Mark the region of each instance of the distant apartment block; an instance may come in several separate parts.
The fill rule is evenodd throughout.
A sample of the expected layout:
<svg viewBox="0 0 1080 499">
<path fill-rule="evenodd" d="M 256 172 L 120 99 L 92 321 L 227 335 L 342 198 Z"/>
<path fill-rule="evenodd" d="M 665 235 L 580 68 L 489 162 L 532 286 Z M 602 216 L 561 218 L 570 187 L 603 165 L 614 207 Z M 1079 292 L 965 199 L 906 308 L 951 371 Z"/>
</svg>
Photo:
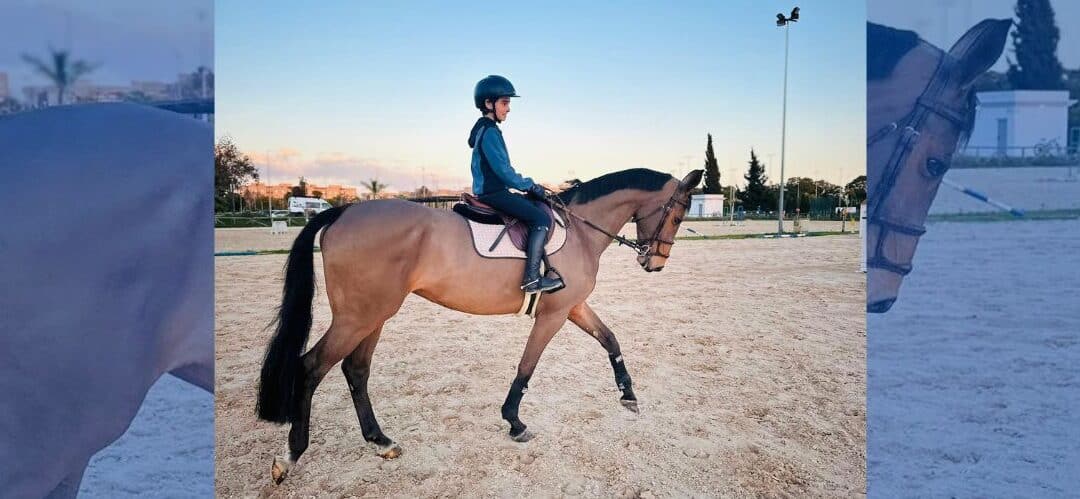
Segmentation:
<svg viewBox="0 0 1080 499">
<path fill-rule="evenodd" d="M 261 197 L 269 195 L 273 199 L 282 199 L 290 193 L 295 184 L 287 183 L 281 183 L 273 185 L 269 185 L 258 182 L 254 182 L 243 187 L 244 197 Z M 358 198 L 357 188 L 339 185 L 338 184 L 322 185 L 308 183 L 307 186 L 308 194 L 313 197 L 317 191 L 323 199 L 333 199 L 339 197 L 346 199 Z"/>
<path fill-rule="evenodd" d="M 9 84 L 8 75 L 4 72 L 0 72 L 0 101 L 10 97 Z"/>
<path fill-rule="evenodd" d="M 214 94 L 214 73 L 206 68 L 200 68 L 194 72 L 178 74 L 175 82 L 135 80 L 128 85 L 105 85 L 95 84 L 89 79 L 78 82 L 65 92 L 64 104 L 95 102 L 135 101 L 151 103 L 192 99 L 212 99 Z M 28 108 L 37 108 L 59 104 L 57 88 L 51 84 L 22 86 L 22 101 Z M 6 75 L 0 72 L 0 100 L 8 88 Z"/>
</svg>

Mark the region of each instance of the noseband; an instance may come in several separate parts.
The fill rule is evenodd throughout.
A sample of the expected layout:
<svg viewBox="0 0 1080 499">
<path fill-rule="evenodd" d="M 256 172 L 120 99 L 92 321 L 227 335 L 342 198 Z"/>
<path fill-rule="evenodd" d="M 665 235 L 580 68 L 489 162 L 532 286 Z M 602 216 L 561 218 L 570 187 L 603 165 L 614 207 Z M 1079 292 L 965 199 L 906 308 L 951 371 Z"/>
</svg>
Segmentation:
<svg viewBox="0 0 1080 499">
<path fill-rule="evenodd" d="M 868 148 L 897 131 L 902 133 L 891 153 L 880 180 L 874 186 L 874 191 L 868 202 L 869 211 L 866 223 L 879 227 L 877 242 L 867 266 L 892 272 L 904 276 L 912 271 L 911 263 L 896 263 L 883 255 L 883 244 L 888 234 L 897 233 L 918 238 L 927 231 L 924 226 L 907 223 L 889 218 L 888 210 L 884 210 L 884 203 L 895 186 L 901 170 L 920 137 L 920 130 L 929 116 L 933 114 L 941 117 L 960 128 L 965 127 L 970 109 L 957 110 L 941 100 L 941 96 L 953 76 L 956 61 L 946 53 L 942 53 L 934 74 L 916 101 L 913 109 L 902 119 L 889 124 L 869 136 L 867 143 Z M 948 165 L 932 157 L 928 162 L 928 170 L 939 177 L 947 171 Z"/>
</svg>

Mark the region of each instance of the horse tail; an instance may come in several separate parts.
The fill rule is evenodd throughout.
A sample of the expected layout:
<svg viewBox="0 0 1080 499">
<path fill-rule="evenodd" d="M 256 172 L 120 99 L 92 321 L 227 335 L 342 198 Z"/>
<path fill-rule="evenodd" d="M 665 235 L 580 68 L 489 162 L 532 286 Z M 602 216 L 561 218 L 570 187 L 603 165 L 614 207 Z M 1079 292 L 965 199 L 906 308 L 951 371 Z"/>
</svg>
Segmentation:
<svg viewBox="0 0 1080 499">
<path fill-rule="evenodd" d="M 333 207 L 320 213 L 310 220 L 294 241 L 286 263 L 282 302 L 275 319 L 276 331 L 269 343 L 265 354 L 260 376 L 256 414 L 261 419 L 277 423 L 294 422 L 298 414 L 300 398 L 304 388 L 304 369 L 301 359 L 306 346 L 312 324 L 312 305 L 315 289 L 313 254 L 314 241 L 319 230 L 334 223 L 347 207 Z"/>
</svg>

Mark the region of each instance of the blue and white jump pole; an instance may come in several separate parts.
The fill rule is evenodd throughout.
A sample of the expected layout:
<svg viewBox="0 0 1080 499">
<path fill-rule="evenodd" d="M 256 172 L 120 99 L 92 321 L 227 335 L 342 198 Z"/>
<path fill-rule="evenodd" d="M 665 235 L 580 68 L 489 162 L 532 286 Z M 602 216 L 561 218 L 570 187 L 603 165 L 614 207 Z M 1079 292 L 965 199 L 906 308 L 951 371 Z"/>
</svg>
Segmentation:
<svg viewBox="0 0 1080 499">
<path fill-rule="evenodd" d="M 958 191 L 1009 213 L 1016 217 L 1024 217 L 1024 211 L 990 198 L 982 193 L 960 185 L 946 178 L 942 178 L 942 183 Z"/>
</svg>

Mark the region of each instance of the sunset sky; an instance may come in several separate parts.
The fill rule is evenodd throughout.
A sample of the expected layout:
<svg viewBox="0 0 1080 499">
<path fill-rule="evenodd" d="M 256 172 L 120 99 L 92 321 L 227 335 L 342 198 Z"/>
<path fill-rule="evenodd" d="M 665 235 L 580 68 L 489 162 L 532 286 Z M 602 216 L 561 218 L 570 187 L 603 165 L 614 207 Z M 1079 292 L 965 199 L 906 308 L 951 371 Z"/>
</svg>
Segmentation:
<svg viewBox="0 0 1080 499">
<path fill-rule="evenodd" d="M 723 183 L 744 172 L 751 147 L 757 151 L 772 178 L 779 177 L 784 44 L 784 30 L 775 26 L 776 13 L 790 11 L 794 4 L 775 2 L 680 2 L 677 8 L 665 4 L 637 2 L 564 4 L 491 9 L 487 3 L 410 2 L 406 5 L 335 2 L 301 5 L 294 2 L 229 1 L 216 4 L 216 134 L 229 136 L 263 168 L 269 164 L 271 183 L 293 181 L 302 174 L 313 182 L 355 185 L 375 176 L 396 190 L 411 190 L 423 183 L 432 188 L 458 188 L 470 185 L 467 134 L 479 114 L 471 105 L 474 82 L 491 73 L 510 77 L 522 98 L 514 100 L 508 121 L 502 125 L 514 167 L 546 184 L 573 178 L 585 179 L 630 167 L 646 167 L 679 175 L 703 165 L 707 132 L 713 135 Z M 791 28 L 786 176 L 812 176 L 843 184 L 865 171 L 865 2 L 830 2 L 828 7 L 802 6 L 800 21 Z"/>
</svg>

